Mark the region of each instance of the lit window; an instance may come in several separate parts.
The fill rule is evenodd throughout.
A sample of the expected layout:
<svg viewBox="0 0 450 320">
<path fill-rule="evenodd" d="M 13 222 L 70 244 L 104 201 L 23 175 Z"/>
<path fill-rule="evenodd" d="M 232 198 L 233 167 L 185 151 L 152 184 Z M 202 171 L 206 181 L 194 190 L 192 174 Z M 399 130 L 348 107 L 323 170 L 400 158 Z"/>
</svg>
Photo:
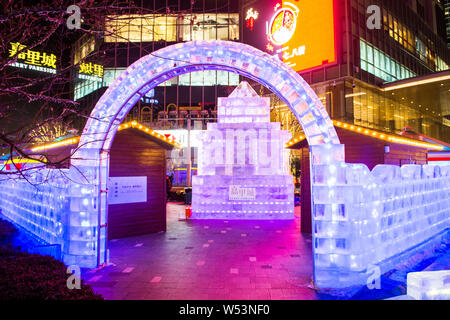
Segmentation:
<svg viewBox="0 0 450 320">
<path fill-rule="evenodd" d="M 361 69 L 375 75 L 386 82 L 390 82 L 404 79 L 416 76 L 416 74 L 411 71 L 401 64 L 394 60 L 384 53 L 362 39 L 360 39 L 360 45 Z"/>
<path fill-rule="evenodd" d="M 105 25 L 105 42 L 147 42 L 164 40 L 162 41 L 175 42 L 176 40 L 176 17 L 167 15 L 163 16 L 157 15 L 141 15 L 134 14 L 130 15 L 108 16 Z"/>
<path fill-rule="evenodd" d="M 181 16 L 169 15 L 128 15 L 108 16 L 105 25 L 105 42 L 139 42 L 166 41 L 170 42 L 181 41 L 208 40 L 239 40 L 239 14 L 235 13 L 231 14 L 213 14 L 189 14 Z"/>
</svg>

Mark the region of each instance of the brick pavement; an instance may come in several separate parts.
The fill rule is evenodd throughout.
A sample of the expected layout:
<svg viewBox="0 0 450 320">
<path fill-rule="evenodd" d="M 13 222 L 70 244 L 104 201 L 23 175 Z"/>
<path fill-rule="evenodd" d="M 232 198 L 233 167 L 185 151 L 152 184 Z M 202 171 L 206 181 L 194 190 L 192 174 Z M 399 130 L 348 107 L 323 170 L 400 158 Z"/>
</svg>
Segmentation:
<svg viewBox="0 0 450 320">
<path fill-rule="evenodd" d="M 110 257 L 111 265 L 97 270 L 89 270 L 83 274 L 83 279 L 107 299 L 150 299 L 155 300 L 178 299 L 212 299 L 237 299 L 274 300 L 285 299 L 318 299 L 315 291 L 309 288 L 311 282 L 313 266 L 312 259 L 311 237 L 300 233 L 300 208 L 296 206 L 296 219 L 289 221 L 236 221 L 232 220 L 196 221 L 178 221 L 178 215 L 186 210 L 183 204 L 168 203 L 167 232 L 109 241 Z"/>
</svg>

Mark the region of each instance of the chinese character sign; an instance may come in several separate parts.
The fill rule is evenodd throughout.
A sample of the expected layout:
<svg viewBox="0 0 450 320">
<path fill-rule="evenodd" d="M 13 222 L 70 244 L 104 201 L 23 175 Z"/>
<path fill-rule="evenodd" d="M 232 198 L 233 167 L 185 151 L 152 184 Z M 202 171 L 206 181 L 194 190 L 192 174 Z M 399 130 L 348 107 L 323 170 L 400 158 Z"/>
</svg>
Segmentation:
<svg viewBox="0 0 450 320">
<path fill-rule="evenodd" d="M 94 64 L 91 62 L 88 63 L 84 62 L 80 64 L 79 70 L 79 74 L 83 74 L 93 76 L 100 78 L 103 78 L 103 66 L 98 64 Z"/>
<path fill-rule="evenodd" d="M 21 62 L 13 64 L 14 66 L 28 68 L 22 64 L 34 66 L 43 67 L 44 68 L 34 68 L 32 67 L 28 69 L 33 69 L 39 71 L 44 71 L 48 72 L 45 68 L 51 68 L 56 70 L 56 65 L 57 59 L 55 55 L 44 52 L 37 51 L 26 49 L 26 46 L 18 42 L 11 42 L 9 52 L 9 57 L 13 57 L 17 56 L 17 60 Z"/>
<path fill-rule="evenodd" d="M 243 8 L 242 18 L 247 22 L 247 28 L 242 28 L 242 41 L 279 58 L 294 70 L 299 72 L 335 63 L 337 59 L 336 49 L 338 44 L 335 38 L 337 32 L 335 14 L 336 8 L 333 0 L 304 0 L 300 1 L 288 0 L 260 0 L 251 2 L 251 6 Z M 256 20 L 254 12 L 258 13 Z"/>
</svg>

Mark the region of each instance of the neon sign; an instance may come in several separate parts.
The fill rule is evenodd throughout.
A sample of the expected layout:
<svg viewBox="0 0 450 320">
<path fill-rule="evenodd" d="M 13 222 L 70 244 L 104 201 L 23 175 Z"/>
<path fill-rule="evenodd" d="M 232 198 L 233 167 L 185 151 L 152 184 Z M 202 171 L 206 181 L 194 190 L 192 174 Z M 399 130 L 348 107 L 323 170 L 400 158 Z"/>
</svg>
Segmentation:
<svg viewBox="0 0 450 320">
<path fill-rule="evenodd" d="M 79 72 L 78 77 L 81 79 L 97 81 L 101 81 L 103 77 L 104 73 L 103 66 L 98 64 L 93 64 L 92 62 L 86 63 L 84 62 L 80 64 L 78 74 Z"/>
<path fill-rule="evenodd" d="M 247 28 L 249 28 L 252 32 L 253 30 L 255 21 L 258 17 L 259 15 L 258 11 L 254 11 L 253 8 L 250 8 L 247 12 L 245 20 L 246 20 L 246 24 Z"/>
<path fill-rule="evenodd" d="M 297 20 L 299 12 L 299 8 L 292 3 L 286 2 L 283 7 L 279 5 L 281 4 L 277 4 L 274 9 L 276 11 L 269 23 L 266 23 L 266 31 L 268 39 L 272 43 L 277 46 L 281 46 L 287 43 L 291 39 L 295 32 L 297 25 Z"/>
<path fill-rule="evenodd" d="M 265 22 L 265 30 L 266 42 L 264 45 L 264 50 L 278 57 L 295 71 L 302 71 L 336 62 L 335 29 L 334 20 L 334 0 L 304 0 L 296 2 L 279 0 L 276 5 L 268 10 L 270 13 L 266 15 Z M 258 25 L 254 28 L 257 29 Z"/>
<path fill-rule="evenodd" d="M 26 46 L 18 42 L 10 42 L 9 57 L 13 57 L 17 55 L 17 62 L 12 63 L 11 66 L 38 71 L 56 74 L 56 63 L 57 59 L 55 54 L 49 54 L 45 52 L 36 51 L 30 50 L 25 50 Z"/>
</svg>

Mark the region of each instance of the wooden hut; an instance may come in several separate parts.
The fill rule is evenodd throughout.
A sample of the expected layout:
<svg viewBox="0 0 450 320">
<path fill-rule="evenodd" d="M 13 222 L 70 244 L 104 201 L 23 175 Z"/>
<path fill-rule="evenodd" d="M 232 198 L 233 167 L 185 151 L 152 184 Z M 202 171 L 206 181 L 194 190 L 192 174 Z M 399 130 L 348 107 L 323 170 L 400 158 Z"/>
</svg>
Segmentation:
<svg viewBox="0 0 450 320">
<path fill-rule="evenodd" d="M 134 121 L 122 124 L 114 138 L 110 151 L 109 186 L 109 199 L 107 225 L 108 239 L 120 238 L 162 231 L 166 231 L 166 202 L 167 198 L 166 181 L 166 172 L 167 150 L 180 146 L 175 141 Z M 62 140 L 43 145 L 31 147 L 28 153 L 35 158 L 45 158 L 48 162 L 57 163 L 56 167 L 62 168 L 69 167 L 71 155 L 76 151 L 79 141 L 79 136 Z"/>
</svg>

